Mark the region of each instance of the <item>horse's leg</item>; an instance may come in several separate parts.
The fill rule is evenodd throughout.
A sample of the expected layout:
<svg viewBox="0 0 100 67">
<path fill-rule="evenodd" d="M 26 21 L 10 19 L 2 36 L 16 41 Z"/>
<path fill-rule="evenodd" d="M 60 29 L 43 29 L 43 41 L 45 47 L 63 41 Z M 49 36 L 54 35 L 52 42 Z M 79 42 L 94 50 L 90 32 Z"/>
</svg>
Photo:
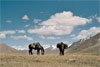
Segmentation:
<svg viewBox="0 0 100 67">
<path fill-rule="evenodd" d="M 39 49 L 37 49 L 37 56 L 39 53 Z"/>
<path fill-rule="evenodd" d="M 63 55 L 63 50 L 61 50 L 61 55 Z"/>
<path fill-rule="evenodd" d="M 29 49 L 29 54 L 30 56 L 30 52 L 31 52 Z"/>
<path fill-rule="evenodd" d="M 29 54 L 30 56 L 30 48 L 28 52 Z"/>
<path fill-rule="evenodd" d="M 64 55 L 64 48 L 62 51 L 62 55 Z"/>
<path fill-rule="evenodd" d="M 30 52 L 32 56 L 33 55 L 32 50 L 31 48 Z"/>
<path fill-rule="evenodd" d="M 40 53 L 40 49 L 37 49 L 37 55 L 41 54 Z"/>
<path fill-rule="evenodd" d="M 59 55 L 63 54 L 62 53 L 62 52 L 60 48 L 59 49 L 60 52 Z"/>
<path fill-rule="evenodd" d="M 39 56 L 40 54 L 40 48 L 39 50 Z"/>
<path fill-rule="evenodd" d="M 31 55 L 31 53 L 32 49 L 30 47 L 29 51 L 29 55 Z"/>
<path fill-rule="evenodd" d="M 41 49 L 41 55 L 44 55 L 44 51 L 45 50 Z"/>
</svg>

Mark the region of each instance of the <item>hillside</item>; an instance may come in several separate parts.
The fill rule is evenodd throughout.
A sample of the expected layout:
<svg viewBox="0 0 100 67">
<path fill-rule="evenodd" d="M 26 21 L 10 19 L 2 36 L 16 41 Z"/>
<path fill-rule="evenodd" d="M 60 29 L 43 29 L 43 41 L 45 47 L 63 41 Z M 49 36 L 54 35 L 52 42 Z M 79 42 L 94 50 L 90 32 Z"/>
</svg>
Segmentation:
<svg viewBox="0 0 100 67">
<path fill-rule="evenodd" d="M 3 43 L 0 43 L 0 53 L 21 53 L 19 51 Z"/>
<path fill-rule="evenodd" d="M 86 40 L 82 39 L 79 41 L 73 43 L 66 52 L 71 53 L 95 53 L 100 54 L 100 33 L 96 34 L 95 36 L 91 37 L 90 38 Z"/>
</svg>

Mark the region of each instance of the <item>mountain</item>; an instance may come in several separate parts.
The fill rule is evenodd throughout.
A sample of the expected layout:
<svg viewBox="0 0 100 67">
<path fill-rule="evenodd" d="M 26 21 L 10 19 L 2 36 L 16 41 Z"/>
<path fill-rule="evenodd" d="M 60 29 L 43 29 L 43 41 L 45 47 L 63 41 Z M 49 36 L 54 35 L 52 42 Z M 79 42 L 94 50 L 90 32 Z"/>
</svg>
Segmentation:
<svg viewBox="0 0 100 67">
<path fill-rule="evenodd" d="M 86 39 L 82 39 L 78 41 L 73 43 L 69 48 L 69 50 L 68 48 L 66 52 L 69 53 L 95 53 L 100 54 L 100 33 L 96 34 L 95 36 L 91 37 L 90 38 L 85 40 Z"/>
<path fill-rule="evenodd" d="M 0 43 L 0 53 L 21 53 L 19 51 L 3 43 Z"/>
<path fill-rule="evenodd" d="M 53 53 L 59 52 L 57 51 L 59 50 L 55 47 L 51 45 L 49 46 L 51 47 L 46 48 L 45 51 L 46 54 Z"/>
</svg>

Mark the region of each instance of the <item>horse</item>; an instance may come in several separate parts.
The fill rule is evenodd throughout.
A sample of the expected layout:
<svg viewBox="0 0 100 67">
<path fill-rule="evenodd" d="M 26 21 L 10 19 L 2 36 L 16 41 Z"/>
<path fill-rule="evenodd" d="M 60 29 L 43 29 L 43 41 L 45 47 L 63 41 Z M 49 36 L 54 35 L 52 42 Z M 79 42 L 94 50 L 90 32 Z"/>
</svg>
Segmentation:
<svg viewBox="0 0 100 67">
<path fill-rule="evenodd" d="M 44 55 L 45 52 L 43 47 L 41 46 L 39 42 L 35 43 L 33 43 L 28 45 L 29 51 L 29 55 L 33 55 L 32 50 L 34 50 L 32 49 L 37 50 L 37 55 L 40 55 L 40 49 L 41 51 L 41 55 Z"/>
<path fill-rule="evenodd" d="M 62 42 L 57 44 L 57 49 L 58 47 L 60 52 L 59 55 L 64 55 L 64 49 L 67 49 L 68 47 L 68 45 Z"/>
</svg>

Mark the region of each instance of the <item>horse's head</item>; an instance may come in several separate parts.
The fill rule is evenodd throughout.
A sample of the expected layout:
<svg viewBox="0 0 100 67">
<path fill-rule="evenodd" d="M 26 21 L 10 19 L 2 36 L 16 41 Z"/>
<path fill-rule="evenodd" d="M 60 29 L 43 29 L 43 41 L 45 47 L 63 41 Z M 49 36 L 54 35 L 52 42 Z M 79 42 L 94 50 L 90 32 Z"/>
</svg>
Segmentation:
<svg viewBox="0 0 100 67">
<path fill-rule="evenodd" d="M 43 47 L 41 47 L 41 55 L 44 55 L 45 52 Z"/>
<path fill-rule="evenodd" d="M 65 45 L 62 41 L 61 44 L 61 49 L 63 50 Z"/>
</svg>

